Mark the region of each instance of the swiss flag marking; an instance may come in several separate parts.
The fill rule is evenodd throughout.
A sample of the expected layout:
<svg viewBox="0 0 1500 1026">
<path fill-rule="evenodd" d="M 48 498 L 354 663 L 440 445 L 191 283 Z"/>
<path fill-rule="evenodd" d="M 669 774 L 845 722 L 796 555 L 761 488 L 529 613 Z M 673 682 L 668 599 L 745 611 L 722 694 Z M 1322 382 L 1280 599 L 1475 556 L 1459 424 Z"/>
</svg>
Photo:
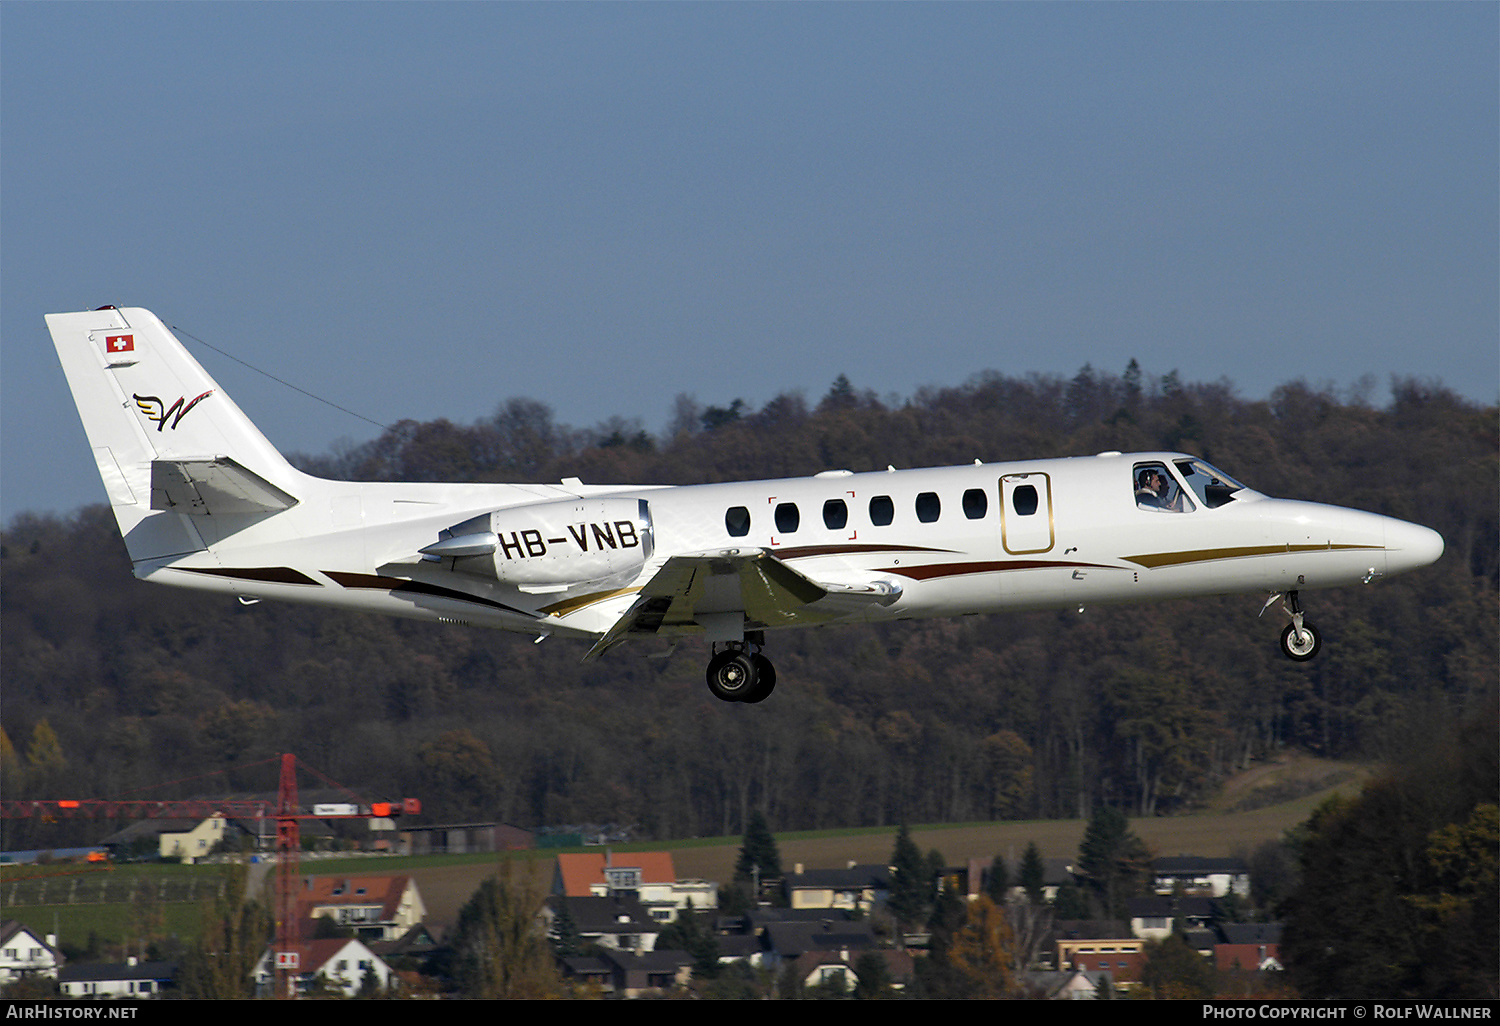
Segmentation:
<svg viewBox="0 0 1500 1026">
<path fill-rule="evenodd" d="M 113 353 L 131 352 L 134 348 L 133 335 L 116 335 L 114 336 L 106 336 L 106 352 Z"/>
</svg>

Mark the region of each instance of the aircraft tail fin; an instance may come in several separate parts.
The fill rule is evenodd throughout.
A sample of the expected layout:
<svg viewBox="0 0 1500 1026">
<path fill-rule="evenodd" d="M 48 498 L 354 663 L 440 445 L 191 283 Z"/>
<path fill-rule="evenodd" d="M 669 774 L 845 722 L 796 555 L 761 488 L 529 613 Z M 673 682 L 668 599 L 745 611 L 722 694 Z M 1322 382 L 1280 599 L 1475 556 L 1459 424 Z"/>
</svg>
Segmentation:
<svg viewBox="0 0 1500 1026">
<path fill-rule="evenodd" d="M 155 315 L 141 308 L 105 309 L 45 316 L 114 512 L 134 563 L 207 548 L 193 521 L 204 516 L 226 518 L 272 514 L 295 505 L 300 476 Z M 222 524 L 212 534 L 222 536 L 229 524 Z"/>
</svg>

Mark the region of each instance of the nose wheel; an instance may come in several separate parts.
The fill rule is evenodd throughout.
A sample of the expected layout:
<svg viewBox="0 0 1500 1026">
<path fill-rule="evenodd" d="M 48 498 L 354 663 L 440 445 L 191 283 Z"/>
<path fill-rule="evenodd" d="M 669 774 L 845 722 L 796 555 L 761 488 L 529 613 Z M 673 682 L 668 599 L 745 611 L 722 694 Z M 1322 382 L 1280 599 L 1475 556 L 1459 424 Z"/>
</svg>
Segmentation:
<svg viewBox="0 0 1500 1026">
<path fill-rule="evenodd" d="M 754 704 L 765 700 L 774 690 L 776 679 L 775 669 L 770 660 L 758 652 L 752 652 L 746 644 L 731 642 L 724 651 L 716 651 L 708 665 L 706 675 L 708 687 L 712 694 L 721 701 Z"/>
<path fill-rule="evenodd" d="M 1294 624 L 1288 624 L 1281 634 L 1280 643 L 1283 653 L 1292 660 L 1302 662 L 1310 660 L 1318 654 L 1322 643 L 1320 634 L 1316 628 L 1305 621 L 1300 629 Z"/>
<path fill-rule="evenodd" d="M 1303 662 L 1313 659 L 1318 653 L 1322 644 L 1321 635 L 1317 628 L 1305 621 L 1296 590 L 1286 594 L 1283 604 L 1283 610 L 1291 621 L 1282 632 L 1279 644 L 1285 656 L 1294 661 Z M 1267 603 L 1268 607 L 1280 595 L 1273 594 Z"/>
</svg>

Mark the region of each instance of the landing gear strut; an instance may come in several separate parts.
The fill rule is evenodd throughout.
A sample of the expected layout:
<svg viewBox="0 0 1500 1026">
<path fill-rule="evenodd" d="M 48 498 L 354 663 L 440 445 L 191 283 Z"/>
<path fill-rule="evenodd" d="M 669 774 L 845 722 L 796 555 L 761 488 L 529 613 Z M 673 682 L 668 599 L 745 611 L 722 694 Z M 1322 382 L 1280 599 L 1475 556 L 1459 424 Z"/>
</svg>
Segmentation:
<svg viewBox="0 0 1500 1026">
<path fill-rule="evenodd" d="M 1287 593 L 1282 608 L 1291 621 L 1281 634 L 1280 643 L 1283 652 L 1288 658 L 1298 662 L 1305 662 L 1315 657 L 1321 649 L 1321 635 L 1313 625 L 1305 621 L 1296 590 Z"/>
<path fill-rule="evenodd" d="M 770 660 L 757 651 L 752 651 L 752 642 L 748 637 L 745 642 L 727 642 L 722 652 L 716 643 L 706 674 L 708 687 L 715 697 L 725 702 L 757 703 L 766 699 L 773 691 L 776 681 L 775 669 Z"/>
</svg>

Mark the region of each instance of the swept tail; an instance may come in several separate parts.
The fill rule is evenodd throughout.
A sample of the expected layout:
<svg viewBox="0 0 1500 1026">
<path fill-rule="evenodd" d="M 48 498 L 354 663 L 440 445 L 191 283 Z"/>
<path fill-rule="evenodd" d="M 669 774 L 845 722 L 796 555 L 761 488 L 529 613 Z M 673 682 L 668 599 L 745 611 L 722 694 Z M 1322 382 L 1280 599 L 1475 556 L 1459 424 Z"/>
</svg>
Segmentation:
<svg viewBox="0 0 1500 1026">
<path fill-rule="evenodd" d="M 222 537 L 250 518 L 265 517 L 296 505 L 300 476 L 155 315 L 145 309 L 107 307 L 92 311 L 46 315 L 46 320 L 71 390 L 107 494 L 134 564 L 207 549 L 203 536 Z M 208 533 L 199 529 L 203 516 L 219 520 Z"/>
</svg>

